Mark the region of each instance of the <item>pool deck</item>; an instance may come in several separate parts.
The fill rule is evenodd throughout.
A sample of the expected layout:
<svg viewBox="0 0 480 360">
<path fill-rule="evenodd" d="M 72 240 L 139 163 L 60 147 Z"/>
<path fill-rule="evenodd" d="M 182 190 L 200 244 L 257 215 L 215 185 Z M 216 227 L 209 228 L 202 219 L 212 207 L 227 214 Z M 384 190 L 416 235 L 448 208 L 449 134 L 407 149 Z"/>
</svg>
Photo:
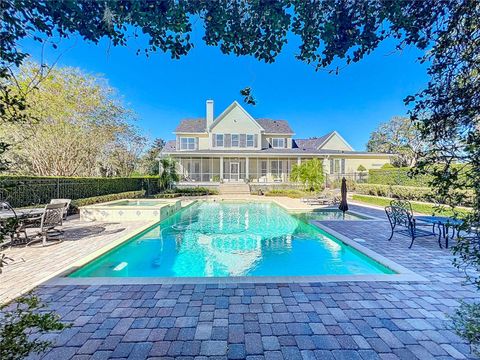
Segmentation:
<svg viewBox="0 0 480 360">
<path fill-rule="evenodd" d="M 422 281 L 384 281 L 292 283 L 220 283 L 212 279 L 209 284 L 81 285 L 39 285 L 35 291 L 66 321 L 73 324 L 72 328 L 44 337 L 54 342 L 54 347 L 45 354 L 34 358 L 57 359 L 105 359 L 109 358 L 152 359 L 309 359 L 457 359 L 471 358 L 468 345 L 452 332 L 448 316 L 459 304 L 460 300 L 471 301 L 479 297 L 473 288 L 462 284 L 464 277 L 451 265 L 452 256 L 449 250 L 439 248 L 435 238 L 418 239 L 412 249 L 408 249 L 409 239 L 398 234 L 388 243 L 389 225 L 381 209 L 351 205 L 352 210 L 378 218 L 374 221 L 321 221 L 322 225 L 350 239 L 360 238 L 365 241 L 360 244 L 422 276 Z M 136 228 L 149 226 L 144 223 L 85 223 L 75 220 L 66 223 L 68 237 L 64 243 L 46 248 L 13 248 L 8 254 L 18 259 L 22 256 L 26 260 L 5 268 L 5 273 L 0 276 L 0 295 L 3 302 L 61 272 L 66 266 L 131 233 Z M 261 200 L 273 200 L 293 210 L 312 208 L 295 199 L 262 197 Z M 259 197 L 251 196 L 240 200 L 255 200 Z"/>
</svg>

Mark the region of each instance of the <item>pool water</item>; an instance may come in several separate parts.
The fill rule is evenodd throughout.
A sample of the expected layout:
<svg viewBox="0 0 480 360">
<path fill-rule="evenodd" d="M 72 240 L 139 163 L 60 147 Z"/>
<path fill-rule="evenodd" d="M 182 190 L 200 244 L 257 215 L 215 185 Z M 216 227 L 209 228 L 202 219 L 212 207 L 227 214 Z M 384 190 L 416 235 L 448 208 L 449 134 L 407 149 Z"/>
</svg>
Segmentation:
<svg viewBox="0 0 480 360">
<path fill-rule="evenodd" d="M 363 217 L 352 213 L 347 211 L 344 215 L 342 211 L 336 209 L 330 210 L 324 210 L 314 211 L 303 213 L 296 215 L 298 217 L 308 222 L 310 220 L 317 220 L 321 221 L 330 220 L 364 220 L 368 217 Z"/>
<path fill-rule="evenodd" d="M 70 277 L 198 277 L 273 276 L 380 274 L 394 273 L 389 269 L 336 239 L 331 235 L 288 213 L 275 204 L 266 203 L 200 202 L 186 208 L 74 272 Z"/>
</svg>

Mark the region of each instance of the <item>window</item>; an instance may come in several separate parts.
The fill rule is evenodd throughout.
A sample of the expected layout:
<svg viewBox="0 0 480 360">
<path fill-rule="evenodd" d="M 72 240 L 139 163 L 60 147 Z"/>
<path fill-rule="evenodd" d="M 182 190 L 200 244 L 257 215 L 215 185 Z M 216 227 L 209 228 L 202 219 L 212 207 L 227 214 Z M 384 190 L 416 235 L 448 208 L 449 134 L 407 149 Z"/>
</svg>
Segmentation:
<svg viewBox="0 0 480 360">
<path fill-rule="evenodd" d="M 266 176 L 267 174 L 267 161 L 263 160 L 261 162 L 261 176 Z"/>
<path fill-rule="evenodd" d="M 275 148 L 284 148 L 285 146 L 285 142 L 284 144 L 285 139 L 283 138 L 272 138 L 272 147 Z"/>
<path fill-rule="evenodd" d="M 193 138 L 182 137 L 180 140 L 180 149 L 183 150 L 195 150 L 196 140 L 197 139 Z"/>
<path fill-rule="evenodd" d="M 330 174 L 345 174 L 345 159 L 330 159 Z"/>
<path fill-rule="evenodd" d="M 254 135 L 248 135 L 247 133 L 246 138 L 246 147 L 254 147 Z"/>
<path fill-rule="evenodd" d="M 231 146 L 234 147 L 239 147 L 239 135 L 237 134 L 232 134 L 231 137 Z"/>
<path fill-rule="evenodd" d="M 224 145 L 224 135 L 222 134 L 217 134 L 215 135 L 216 137 L 216 147 L 223 147 Z"/>
</svg>

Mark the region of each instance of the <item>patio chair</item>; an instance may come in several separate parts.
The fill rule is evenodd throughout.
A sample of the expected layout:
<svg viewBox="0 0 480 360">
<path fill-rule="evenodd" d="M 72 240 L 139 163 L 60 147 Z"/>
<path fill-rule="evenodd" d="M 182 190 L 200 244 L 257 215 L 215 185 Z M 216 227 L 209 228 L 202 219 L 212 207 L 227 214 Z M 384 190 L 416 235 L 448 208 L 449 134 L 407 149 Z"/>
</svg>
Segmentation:
<svg viewBox="0 0 480 360">
<path fill-rule="evenodd" d="M 54 240 L 53 243 L 58 243 L 62 241 L 59 237 L 63 235 L 64 231 L 56 228 L 63 225 L 63 216 L 65 207 L 65 203 L 59 203 L 55 204 L 49 204 L 45 206 L 45 210 L 41 217 L 40 230 L 32 241 L 27 244 L 29 245 L 42 241 L 42 246 L 45 246 L 49 240 Z"/>
<path fill-rule="evenodd" d="M 64 211 L 62 218 L 64 220 L 68 219 L 67 218 L 69 208 L 71 203 L 71 199 L 51 199 L 50 204 L 56 204 L 61 203 L 65 204 Z"/>
<path fill-rule="evenodd" d="M 395 199 L 390 201 L 390 206 L 399 207 L 404 209 L 408 211 L 412 217 L 414 217 L 411 202 L 407 200 Z M 432 227 L 432 232 L 435 233 L 435 224 L 430 223 L 421 221 L 415 219 L 416 226 L 419 227 L 419 226 L 426 227 Z"/>
<path fill-rule="evenodd" d="M 398 233 L 405 236 L 409 236 L 411 238 L 411 242 L 409 248 L 411 248 L 416 238 L 436 235 L 433 231 L 429 231 L 421 229 L 417 227 L 415 219 L 409 211 L 402 207 L 394 206 L 389 206 L 385 208 L 386 215 L 387 215 L 391 228 L 391 234 L 388 240 L 390 241 L 393 237 L 394 233 Z M 440 237 L 438 238 L 439 246 L 441 247 Z"/>
<path fill-rule="evenodd" d="M 28 242 L 28 238 L 26 232 L 26 228 L 27 228 L 14 209 L 8 202 L 4 201 L 5 202 L 0 202 L 0 211 L 7 211 L 14 215 L 4 219 L 0 221 L 0 235 L 7 236 L 11 239 L 7 244 L 2 244 L 9 246 L 24 245 Z M 19 236 L 23 234 L 23 237 Z"/>
<path fill-rule="evenodd" d="M 309 205 L 330 205 L 335 204 L 335 198 L 332 193 L 327 191 L 323 191 L 317 196 L 310 197 L 306 198 L 302 198 L 301 201 Z"/>
</svg>

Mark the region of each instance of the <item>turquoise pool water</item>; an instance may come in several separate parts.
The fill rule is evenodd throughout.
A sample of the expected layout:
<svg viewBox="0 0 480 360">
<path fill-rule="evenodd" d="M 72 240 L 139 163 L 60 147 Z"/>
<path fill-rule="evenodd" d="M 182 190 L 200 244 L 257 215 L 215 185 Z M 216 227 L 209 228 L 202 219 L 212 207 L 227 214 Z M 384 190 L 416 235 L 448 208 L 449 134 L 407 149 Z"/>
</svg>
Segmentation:
<svg viewBox="0 0 480 360">
<path fill-rule="evenodd" d="M 341 242 L 329 234 L 288 213 L 275 204 L 261 203 L 200 202 L 188 207 L 81 268 L 69 276 L 74 277 L 178 277 L 263 276 L 337 275 L 394 273 L 387 268 Z"/>
<path fill-rule="evenodd" d="M 308 222 L 310 220 L 321 220 L 319 221 L 326 220 L 364 220 L 368 217 L 364 217 L 348 212 L 346 212 L 344 216 L 343 212 L 337 209 L 332 209 L 330 210 L 322 210 L 314 211 L 303 213 L 296 215 L 298 217 Z"/>
</svg>

